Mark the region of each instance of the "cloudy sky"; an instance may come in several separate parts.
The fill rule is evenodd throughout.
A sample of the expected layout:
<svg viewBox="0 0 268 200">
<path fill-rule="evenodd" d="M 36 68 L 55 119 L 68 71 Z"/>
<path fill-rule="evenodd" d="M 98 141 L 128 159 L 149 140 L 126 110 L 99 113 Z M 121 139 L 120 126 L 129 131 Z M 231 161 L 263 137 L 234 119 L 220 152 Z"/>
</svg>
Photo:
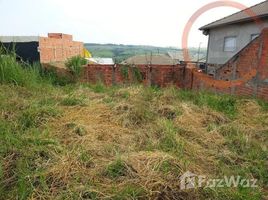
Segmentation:
<svg viewBox="0 0 268 200">
<path fill-rule="evenodd" d="M 181 40 L 183 29 L 188 20 L 195 11 L 207 4 L 213 2 L 213 0 L 0 0 L 0 35 L 45 35 L 49 32 L 60 32 L 73 34 L 75 40 L 93 43 L 137 44 L 148 45 L 181 47 Z M 202 47 L 206 47 L 207 39 L 198 29 L 201 26 L 238 11 L 236 8 L 216 8 L 204 14 L 198 19 L 194 25 L 190 35 L 189 42 L 190 46 L 197 46 L 202 42 Z M 250 6 L 262 2 L 262 0 L 235 0 L 245 5 Z"/>
</svg>

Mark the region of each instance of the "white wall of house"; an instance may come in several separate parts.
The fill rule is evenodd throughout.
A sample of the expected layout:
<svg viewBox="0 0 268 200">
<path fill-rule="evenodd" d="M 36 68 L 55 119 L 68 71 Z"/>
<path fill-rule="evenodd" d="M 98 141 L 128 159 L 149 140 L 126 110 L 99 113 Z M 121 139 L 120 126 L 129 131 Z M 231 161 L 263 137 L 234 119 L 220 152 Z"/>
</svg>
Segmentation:
<svg viewBox="0 0 268 200">
<path fill-rule="evenodd" d="M 261 31 L 258 25 L 254 22 L 246 22 L 248 23 L 243 23 L 231 25 L 227 25 L 220 27 L 212 29 L 209 32 L 209 39 L 208 50 L 207 61 L 208 63 L 217 64 L 224 64 L 231 58 L 247 45 L 251 40 L 252 33 L 253 34 L 259 34 Z M 234 51 L 224 51 L 224 47 L 225 39 L 225 38 L 229 37 L 236 37 L 236 47 Z M 262 21 L 265 27 L 268 27 L 268 19 L 266 19 Z"/>
</svg>

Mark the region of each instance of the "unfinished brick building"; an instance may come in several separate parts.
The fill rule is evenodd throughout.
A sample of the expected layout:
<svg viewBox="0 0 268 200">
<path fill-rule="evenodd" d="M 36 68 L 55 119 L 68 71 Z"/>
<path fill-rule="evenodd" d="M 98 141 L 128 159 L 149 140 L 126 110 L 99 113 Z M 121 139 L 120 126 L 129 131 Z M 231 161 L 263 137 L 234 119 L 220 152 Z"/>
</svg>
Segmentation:
<svg viewBox="0 0 268 200">
<path fill-rule="evenodd" d="M 59 33 L 48 33 L 48 37 L 30 36 L 0 36 L 0 42 L 6 49 L 10 50 L 15 49 L 15 51 L 18 56 L 18 58 L 31 63 L 36 62 L 45 63 L 58 62 L 62 62 L 73 56 L 78 55 L 82 55 L 83 51 L 83 43 L 81 42 L 73 41 L 72 35 L 65 34 Z"/>
</svg>

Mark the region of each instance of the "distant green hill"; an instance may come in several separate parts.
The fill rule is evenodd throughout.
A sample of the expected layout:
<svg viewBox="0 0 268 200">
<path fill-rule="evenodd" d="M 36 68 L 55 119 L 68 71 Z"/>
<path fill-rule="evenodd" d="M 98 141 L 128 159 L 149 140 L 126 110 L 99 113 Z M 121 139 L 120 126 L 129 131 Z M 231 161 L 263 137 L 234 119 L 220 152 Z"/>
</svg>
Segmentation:
<svg viewBox="0 0 268 200">
<path fill-rule="evenodd" d="M 159 47 L 151 46 L 131 45 L 126 45 L 106 44 L 102 44 L 89 43 L 85 44 L 85 46 L 92 54 L 95 57 L 107 57 L 114 58 L 116 62 L 120 62 L 128 58 L 136 55 L 153 54 L 166 54 L 169 52 L 174 52 L 178 53 L 182 55 L 182 49 L 179 49 L 171 47 Z M 190 54 L 195 58 L 199 57 L 198 56 L 198 48 L 190 48 Z M 200 53 L 199 58 L 205 58 L 206 56 L 206 49 L 201 49 Z"/>
</svg>

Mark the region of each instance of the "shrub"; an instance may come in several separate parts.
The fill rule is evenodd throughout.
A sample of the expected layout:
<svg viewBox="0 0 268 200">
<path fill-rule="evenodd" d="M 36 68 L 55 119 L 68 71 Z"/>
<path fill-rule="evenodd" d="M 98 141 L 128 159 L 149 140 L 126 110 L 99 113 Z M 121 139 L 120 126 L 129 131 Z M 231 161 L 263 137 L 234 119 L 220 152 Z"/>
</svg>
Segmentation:
<svg viewBox="0 0 268 200">
<path fill-rule="evenodd" d="M 15 53 L 8 53 L 4 54 L 3 50 L 0 49 L 0 83 L 10 83 L 21 86 L 31 86 L 39 82 L 41 78 L 40 73 L 40 69 L 38 65 L 32 65 L 32 66 L 26 63 L 22 64 L 17 62 Z"/>
<path fill-rule="evenodd" d="M 120 72 L 124 79 L 127 80 L 129 79 L 129 66 L 124 66 L 126 65 L 120 67 Z"/>
<path fill-rule="evenodd" d="M 74 75 L 76 79 L 77 78 L 81 75 L 82 71 L 82 67 L 87 64 L 87 60 L 84 58 L 80 56 L 75 56 L 67 60 L 67 62 L 65 64 L 67 68 L 71 71 L 72 75 Z"/>
<path fill-rule="evenodd" d="M 31 64 L 23 62 L 18 62 L 15 52 L 9 52 L 0 48 L 0 83 L 2 84 L 7 83 L 16 85 L 21 86 L 30 87 L 34 86 L 34 87 L 46 84 L 50 84 L 62 86 L 66 85 L 73 82 L 70 77 L 64 76 L 59 76 L 55 70 L 49 69 L 44 69 L 40 63 L 35 63 Z"/>
<path fill-rule="evenodd" d="M 142 81 L 143 78 L 141 73 L 139 69 L 135 66 L 136 67 L 131 67 L 132 74 L 133 78 L 133 81 L 138 83 Z"/>
</svg>

